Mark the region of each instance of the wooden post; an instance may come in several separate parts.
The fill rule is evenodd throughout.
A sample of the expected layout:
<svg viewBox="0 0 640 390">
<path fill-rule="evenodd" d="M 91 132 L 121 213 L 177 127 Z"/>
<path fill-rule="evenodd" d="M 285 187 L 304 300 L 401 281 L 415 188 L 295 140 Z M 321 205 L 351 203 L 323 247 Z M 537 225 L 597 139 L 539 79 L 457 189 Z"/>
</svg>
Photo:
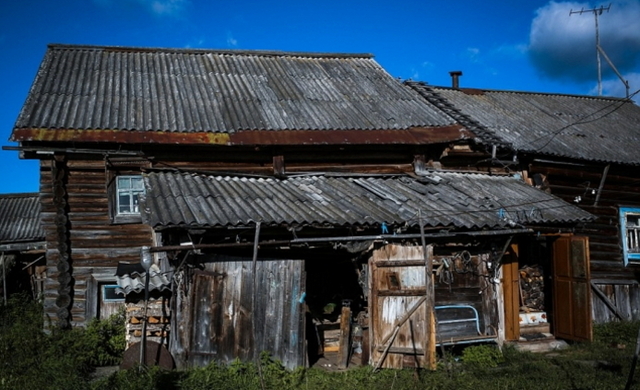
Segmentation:
<svg viewBox="0 0 640 390">
<path fill-rule="evenodd" d="M 433 277 L 433 267 L 432 263 L 433 253 L 433 245 L 426 246 L 424 227 L 421 212 L 419 209 L 419 221 L 422 246 L 425 264 L 425 294 L 426 300 L 425 304 L 426 310 L 426 321 L 425 354 L 426 364 L 428 369 L 432 370 L 436 370 L 436 333 L 435 314 L 434 310 L 435 304 L 435 293 Z"/>
<path fill-rule="evenodd" d="M 510 244 L 510 249 L 509 260 L 502 265 L 504 297 L 505 331 L 505 340 L 513 341 L 518 340 L 520 336 L 519 319 L 519 276 L 518 249 L 517 244 Z"/>
<path fill-rule="evenodd" d="M 350 354 L 350 346 L 351 324 L 351 309 L 348 303 L 343 302 L 341 314 L 340 329 L 339 349 L 338 360 L 338 368 L 347 368 L 349 360 Z"/>
</svg>

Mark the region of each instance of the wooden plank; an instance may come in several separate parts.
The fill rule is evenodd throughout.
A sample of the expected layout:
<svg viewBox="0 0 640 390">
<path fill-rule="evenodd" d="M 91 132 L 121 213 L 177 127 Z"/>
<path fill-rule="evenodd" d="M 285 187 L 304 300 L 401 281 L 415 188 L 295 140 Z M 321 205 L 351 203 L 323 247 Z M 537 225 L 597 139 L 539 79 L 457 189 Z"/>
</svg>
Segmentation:
<svg viewBox="0 0 640 390">
<path fill-rule="evenodd" d="M 600 299 L 602 303 L 603 303 L 615 314 L 618 319 L 623 320 L 625 319 L 625 316 L 620 312 L 616 306 L 598 287 L 598 286 L 591 282 L 590 285 L 592 289 Z"/>
<path fill-rule="evenodd" d="M 351 321 L 351 310 L 349 306 L 343 306 L 341 311 L 340 326 L 339 344 L 338 359 L 338 367 L 343 368 L 347 368 L 350 355 Z"/>
<path fill-rule="evenodd" d="M 505 340 L 511 341 L 518 340 L 520 336 L 519 317 L 519 310 L 518 262 L 518 253 L 519 249 L 517 244 L 511 244 L 507 260 L 502 266 L 503 278 L 504 300 L 505 329 Z"/>
</svg>

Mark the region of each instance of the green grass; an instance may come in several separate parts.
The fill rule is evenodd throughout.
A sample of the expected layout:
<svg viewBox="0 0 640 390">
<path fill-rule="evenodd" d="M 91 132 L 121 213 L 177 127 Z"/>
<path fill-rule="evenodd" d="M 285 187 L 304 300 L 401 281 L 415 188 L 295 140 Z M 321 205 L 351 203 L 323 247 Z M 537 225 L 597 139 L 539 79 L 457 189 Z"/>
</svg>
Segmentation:
<svg viewBox="0 0 640 390">
<path fill-rule="evenodd" d="M 116 316 L 106 321 L 94 321 L 85 329 L 43 331 L 44 327 L 41 304 L 22 297 L 13 297 L 9 305 L 0 307 L 0 389 L 105 389 L 126 390 L 143 389 L 174 390 L 216 389 L 279 390 L 335 389 L 374 390 L 453 389 L 485 390 L 510 389 L 621 389 L 625 386 L 631 363 L 640 322 L 614 323 L 595 326 L 595 342 L 575 344 L 566 349 L 547 354 L 536 354 L 519 351 L 512 347 L 506 347 L 501 350 L 489 345 L 470 346 L 461 351 L 450 351 L 441 356 L 437 371 L 415 370 L 380 370 L 374 373 L 371 367 L 360 367 L 337 373 L 329 373 L 317 368 L 288 370 L 264 353 L 259 362 L 245 363 L 237 361 L 229 365 L 211 364 L 207 367 L 169 371 L 153 368 L 123 370 L 97 380 L 91 378 L 94 366 L 119 364 L 124 343 L 123 317 Z M 640 390 L 640 371 L 632 387 Z"/>
</svg>

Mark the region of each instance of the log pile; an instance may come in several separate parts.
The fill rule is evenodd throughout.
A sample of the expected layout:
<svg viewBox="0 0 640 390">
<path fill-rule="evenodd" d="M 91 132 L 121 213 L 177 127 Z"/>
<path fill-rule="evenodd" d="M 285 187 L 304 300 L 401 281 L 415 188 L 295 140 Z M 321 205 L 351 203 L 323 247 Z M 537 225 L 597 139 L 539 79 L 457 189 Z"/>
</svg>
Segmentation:
<svg viewBox="0 0 640 390">
<path fill-rule="evenodd" d="M 147 314 L 146 339 L 162 345 L 166 345 L 169 336 L 170 318 L 166 315 L 167 309 L 163 300 L 150 300 L 148 305 Z M 142 334 L 144 319 L 144 305 L 142 301 L 137 303 L 126 303 L 126 334 L 127 348 L 135 343 L 140 342 Z"/>
<path fill-rule="evenodd" d="M 524 312 L 539 311 L 545 311 L 544 298 L 544 287 L 543 268 L 537 265 L 525 266 L 519 270 L 520 280 L 520 291 L 521 305 L 520 310 Z"/>
</svg>

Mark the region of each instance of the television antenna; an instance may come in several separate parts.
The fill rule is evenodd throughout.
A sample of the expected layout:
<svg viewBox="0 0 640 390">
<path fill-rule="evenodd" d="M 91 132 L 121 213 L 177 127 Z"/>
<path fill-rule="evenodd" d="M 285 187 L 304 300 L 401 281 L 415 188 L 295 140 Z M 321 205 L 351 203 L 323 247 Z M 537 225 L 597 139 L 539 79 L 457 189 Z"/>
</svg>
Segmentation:
<svg viewBox="0 0 640 390">
<path fill-rule="evenodd" d="M 625 80 L 600 45 L 599 28 L 598 17 L 605 12 L 609 12 L 611 5 L 610 3 L 607 7 L 602 6 L 590 9 L 586 9 L 582 8 L 581 10 L 577 11 L 570 10 L 570 15 L 576 14 L 593 13 L 595 20 L 596 48 L 596 54 L 598 74 L 598 95 L 602 96 L 602 81 L 601 60 L 600 55 L 602 55 L 625 86 L 627 99 L 629 96 L 629 85 L 627 80 Z"/>
</svg>

